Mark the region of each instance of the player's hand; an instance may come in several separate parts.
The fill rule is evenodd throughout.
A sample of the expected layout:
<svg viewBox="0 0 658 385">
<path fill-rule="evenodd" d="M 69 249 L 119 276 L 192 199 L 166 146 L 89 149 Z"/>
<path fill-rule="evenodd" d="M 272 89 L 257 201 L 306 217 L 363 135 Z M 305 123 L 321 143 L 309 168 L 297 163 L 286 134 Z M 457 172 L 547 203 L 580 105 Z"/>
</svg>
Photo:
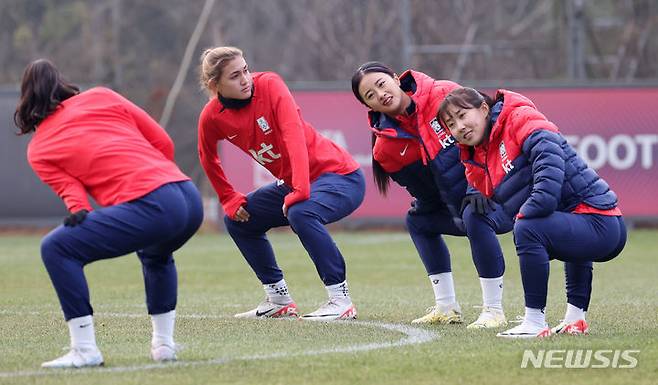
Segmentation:
<svg viewBox="0 0 658 385">
<path fill-rule="evenodd" d="M 419 214 L 417 199 L 416 201 L 415 199 L 410 202 L 410 206 L 411 206 L 408 210 L 408 214 L 413 216 Z"/>
<path fill-rule="evenodd" d="M 287 218 L 288 207 L 284 204 L 283 204 L 282 208 L 283 216 Z"/>
<path fill-rule="evenodd" d="M 250 215 L 242 205 L 236 212 L 235 217 L 235 221 L 242 222 L 246 222 L 250 219 Z"/>
<path fill-rule="evenodd" d="M 84 209 L 82 209 L 65 217 L 63 221 L 64 226 L 71 227 L 73 227 L 83 222 L 89 212 L 88 210 Z"/>
<path fill-rule="evenodd" d="M 474 194 L 468 195 L 464 197 L 461 204 L 460 212 L 462 215 L 464 210 L 469 204 L 473 206 L 472 207 L 473 211 L 481 215 L 485 215 L 496 210 L 492 201 L 481 194 Z"/>
</svg>

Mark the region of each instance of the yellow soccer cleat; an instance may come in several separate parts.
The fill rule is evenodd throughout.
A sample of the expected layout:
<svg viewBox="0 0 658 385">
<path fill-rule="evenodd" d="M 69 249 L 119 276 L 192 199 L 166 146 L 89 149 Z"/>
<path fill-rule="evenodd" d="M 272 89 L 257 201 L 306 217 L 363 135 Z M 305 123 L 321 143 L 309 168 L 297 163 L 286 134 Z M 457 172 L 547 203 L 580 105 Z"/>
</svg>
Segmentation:
<svg viewBox="0 0 658 385">
<path fill-rule="evenodd" d="M 507 321 L 503 311 L 499 309 L 497 309 L 486 307 L 484 307 L 477 320 L 467 326 L 467 329 L 486 329 L 502 327 L 507 325 Z"/>
<path fill-rule="evenodd" d="M 427 314 L 424 316 L 413 320 L 412 324 L 457 324 L 463 322 L 459 305 L 456 302 L 455 304 L 444 306 L 435 305 L 427 309 Z"/>
</svg>

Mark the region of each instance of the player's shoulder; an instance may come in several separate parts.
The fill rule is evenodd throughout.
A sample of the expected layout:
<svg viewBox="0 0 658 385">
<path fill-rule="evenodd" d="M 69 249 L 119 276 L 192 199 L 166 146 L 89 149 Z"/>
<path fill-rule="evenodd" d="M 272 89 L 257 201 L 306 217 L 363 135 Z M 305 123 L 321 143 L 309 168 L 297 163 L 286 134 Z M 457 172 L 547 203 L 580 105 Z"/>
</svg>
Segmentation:
<svg viewBox="0 0 658 385">
<path fill-rule="evenodd" d="M 123 99 L 123 97 L 115 91 L 107 87 L 101 86 L 96 86 L 82 92 L 80 95 L 84 95 L 90 97 L 100 97 L 113 99 Z"/>
<path fill-rule="evenodd" d="M 221 109 L 221 104 L 218 98 L 214 97 L 214 98 L 209 99 L 202 109 L 200 116 L 203 119 L 210 118 L 215 112 L 219 112 Z"/>
<path fill-rule="evenodd" d="M 252 74 L 256 87 L 264 87 L 270 89 L 278 89 L 286 87 L 284 79 L 278 74 L 274 72 L 266 71 L 268 72 L 257 72 Z"/>
<path fill-rule="evenodd" d="M 276 72 L 268 71 L 264 71 L 262 72 L 256 72 L 252 73 L 252 76 L 256 82 L 256 80 L 261 81 L 283 81 L 282 77 L 277 73 Z"/>
</svg>

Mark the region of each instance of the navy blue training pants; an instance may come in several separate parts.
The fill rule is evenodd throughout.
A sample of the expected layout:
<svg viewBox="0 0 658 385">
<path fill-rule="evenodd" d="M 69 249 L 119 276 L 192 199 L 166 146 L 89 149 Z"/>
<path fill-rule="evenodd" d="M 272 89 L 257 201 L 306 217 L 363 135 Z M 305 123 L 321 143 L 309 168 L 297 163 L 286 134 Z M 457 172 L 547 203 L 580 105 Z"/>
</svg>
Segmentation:
<svg viewBox="0 0 658 385">
<path fill-rule="evenodd" d="M 204 217 L 200 193 L 191 181 L 166 184 L 139 199 L 91 211 L 82 223 L 73 227 L 59 226 L 43 238 L 41 246 L 42 258 L 57 294 L 66 320 L 93 314 L 87 283 L 83 271 L 84 265 L 99 260 L 117 257 L 136 251 L 142 265 L 148 314 L 161 314 L 175 309 L 177 297 L 177 273 L 172 253 L 183 245 L 198 229 Z"/>
<path fill-rule="evenodd" d="M 566 287 L 568 303 L 587 311 L 590 302 L 592 278 L 592 262 L 605 262 L 617 256 L 626 244 L 626 228 L 622 217 L 593 214 L 576 214 L 561 212 L 555 212 L 547 217 L 517 220 L 514 227 L 514 240 L 519 258 L 526 307 L 541 309 L 545 308 L 546 303 L 549 273 L 549 259 L 556 259 L 565 262 Z"/>
<path fill-rule="evenodd" d="M 251 268 L 263 284 L 271 284 L 283 279 L 283 274 L 276 261 L 272 247 L 265 233 L 271 228 L 289 225 L 297 235 L 310 256 L 323 283 L 327 286 L 344 282 L 346 276 L 344 259 L 324 225 L 340 220 L 354 211 L 362 203 L 365 192 L 365 181 L 361 169 L 347 175 L 328 173 L 322 175 L 311 184 L 310 198 L 288 208 L 287 218 L 283 215 L 282 208 L 285 196 L 292 191 L 286 184 L 271 183 L 248 194 L 245 210 L 250 214 L 250 219 L 246 222 L 233 221 L 226 215 L 224 219 L 227 230 Z"/>
<path fill-rule="evenodd" d="M 505 266 L 503 253 L 496 235 L 506 233 L 512 230 L 513 220 L 496 204 L 496 210 L 484 215 L 476 214 L 469 204 L 464 210 L 462 218 L 465 230 L 455 224 L 448 210 L 418 215 L 407 215 L 406 222 L 409 233 L 424 265 L 428 275 L 438 274 L 451 271 L 450 253 L 441 235 L 468 236 L 470 244 L 473 262 L 481 278 L 497 278 L 504 274 Z"/>
</svg>

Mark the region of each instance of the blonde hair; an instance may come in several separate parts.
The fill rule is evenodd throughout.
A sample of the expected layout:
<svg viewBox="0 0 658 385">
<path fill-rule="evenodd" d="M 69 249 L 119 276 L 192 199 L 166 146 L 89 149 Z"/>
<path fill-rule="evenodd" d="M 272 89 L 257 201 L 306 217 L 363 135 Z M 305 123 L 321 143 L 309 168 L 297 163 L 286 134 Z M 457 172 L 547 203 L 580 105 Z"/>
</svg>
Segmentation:
<svg viewBox="0 0 658 385">
<path fill-rule="evenodd" d="M 221 46 L 204 50 L 200 58 L 201 64 L 199 70 L 200 75 L 199 80 L 201 88 L 206 90 L 212 98 L 215 96 L 215 88 L 213 85 L 219 81 L 223 70 L 229 61 L 237 57 L 243 57 L 243 52 L 239 48 L 228 46 Z"/>
</svg>

